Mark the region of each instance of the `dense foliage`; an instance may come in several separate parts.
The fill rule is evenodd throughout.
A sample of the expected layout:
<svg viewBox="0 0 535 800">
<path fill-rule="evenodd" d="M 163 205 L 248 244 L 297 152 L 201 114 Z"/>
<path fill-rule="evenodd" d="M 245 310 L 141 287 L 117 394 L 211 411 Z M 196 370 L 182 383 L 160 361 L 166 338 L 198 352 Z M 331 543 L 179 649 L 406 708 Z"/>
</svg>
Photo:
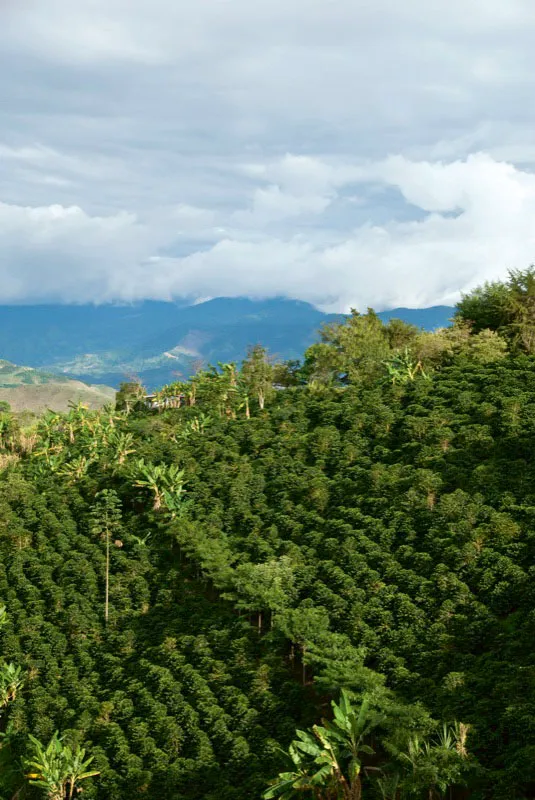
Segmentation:
<svg viewBox="0 0 535 800">
<path fill-rule="evenodd" d="M 238 800 L 265 797 L 472 798 L 482 800 L 535 798 L 534 564 L 535 548 L 535 361 L 530 350 L 531 276 L 529 271 L 463 299 L 454 326 L 431 335 L 394 320 L 384 325 L 372 311 L 324 329 L 321 342 L 308 349 L 303 363 L 271 364 L 261 347 L 253 348 L 240 370 L 232 363 L 198 373 L 190 382 L 169 385 L 146 405 L 141 387 L 127 384 L 119 391 L 116 408 L 92 413 L 78 405 L 67 415 L 47 414 L 33 431 L 21 430 L 7 409 L 0 413 L 2 472 L 0 476 L 0 598 L 7 608 L 0 631 L 0 676 L 17 669 L 17 690 L 1 705 L 0 795 L 53 796 L 39 777 L 28 783 L 23 766 L 48 753 L 64 762 L 83 747 L 97 777 L 84 779 L 84 795 L 104 800 L 130 797 Z M 506 316 L 483 307 L 501 296 Z M 66 782 L 59 795 L 81 791 Z"/>
</svg>

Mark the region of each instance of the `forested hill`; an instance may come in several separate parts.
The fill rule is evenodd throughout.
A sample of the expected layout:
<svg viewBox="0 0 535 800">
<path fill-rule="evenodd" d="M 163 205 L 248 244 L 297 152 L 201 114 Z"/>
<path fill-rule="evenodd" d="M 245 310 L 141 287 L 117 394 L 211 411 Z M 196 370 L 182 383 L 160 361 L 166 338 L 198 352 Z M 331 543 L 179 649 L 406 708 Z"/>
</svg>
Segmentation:
<svg viewBox="0 0 535 800">
<path fill-rule="evenodd" d="M 20 430 L 8 411 L 1 415 L 0 536 L 0 668 L 1 784 L 4 797 L 77 797 L 120 800 L 127 798 L 221 800 L 340 798 L 518 800 L 535 797 L 534 515 L 535 511 L 535 278 L 529 271 L 476 292 L 461 302 L 455 326 L 433 335 L 394 320 L 385 325 L 371 312 L 330 327 L 299 363 L 272 365 L 261 348 L 254 348 L 239 369 L 229 363 L 162 390 L 156 410 L 146 408 L 142 386 L 123 385 L 114 409 L 45 415 L 35 430 Z"/>
</svg>

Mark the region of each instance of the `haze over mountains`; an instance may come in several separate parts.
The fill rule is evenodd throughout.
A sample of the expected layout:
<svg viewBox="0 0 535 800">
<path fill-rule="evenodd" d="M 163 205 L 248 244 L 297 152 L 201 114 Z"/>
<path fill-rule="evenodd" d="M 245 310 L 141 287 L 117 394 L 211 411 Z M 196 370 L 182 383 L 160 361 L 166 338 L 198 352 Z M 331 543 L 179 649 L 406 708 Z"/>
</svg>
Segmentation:
<svg viewBox="0 0 535 800">
<path fill-rule="evenodd" d="M 216 298 L 200 304 L 188 306 L 180 303 L 146 301 L 130 305 L 22 305 L 0 306 L 0 356 L 12 362 L 76 378 L 94 384 L 105 384 L 117 387 L 121 381 L 137 376 L 150 388 L 190 375 L 198 364 L 215 364 L 219 361 L 240 361 L 245 355 L 250 344 L 261 343 L 274 355 L 281 359 L 300 358 L 306 348 L 316 340 L 322 324 L 341 319 L 341 315 L 325 314 L 306 302 L 283 299 L 257 301 L 244 298 Z M 396 309 L 380 312 L 382 320 L 397 317 L 429 330 L 446 325 L 453 312 L 450 306 L 438 306 L 425 309 Z"/>
</svg>

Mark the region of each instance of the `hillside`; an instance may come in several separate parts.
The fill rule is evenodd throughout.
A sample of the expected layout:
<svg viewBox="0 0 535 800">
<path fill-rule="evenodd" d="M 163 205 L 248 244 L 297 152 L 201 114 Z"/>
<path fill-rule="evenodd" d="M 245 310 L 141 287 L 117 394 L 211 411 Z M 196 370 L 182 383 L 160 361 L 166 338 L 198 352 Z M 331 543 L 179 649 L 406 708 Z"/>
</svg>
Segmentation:
<svg viewBox="0 0 535 800">
<path fill-rule="evenodd" d="M 77 409 L 41 418 L 31 439 L 6 412 L 0 418 L 0 705 L 1 709 L 0 796 L 76 798 L 80 783 L 88 800 L 161 800 L 351 800 L 533 800 L 535 793 L 533 708 L 534 557 L 535 272 L 527 280 L 466 299 L 452 327 L 432 334 L 370 313 L 352 316 L 326 331 L 307 350 L 301 364 L 272 365 L 262 348 L 255 349 L 240 369 L 201 370 L 190 380 L 168 386 L 160 395 L 176 405 L 151 409 L 136 400 L 136 385 L 121 388 L 114 411 Z M 58 754 L 57 772 L 38 761 L 42 781 L 29 787 L 25 776 L 41 745 Z M 78 747 L 91 759 L 89 775 L 68 786 Z M 54 795 L 50 787 L 55 774 L 67 776 L 64 789 Z"/>
<path fill-rule="evenodd" d="M 54 305 L 0 307 L 0 352 L 10 360 L 94 383 L 102 383 L 117 387 L 124 380 L 136 374 L 150 388 L 158 387 L 175 379 L 191 375 L 198 363 L 239 362 L 245 357 L 248 346 L 261 342 L 273 354 L 282 359 L 297 359 L 316 340 L 321 324 L 339 319 L 338 315 L 326 315 L 306 303 L 281 299 L 254 301 L 243 298 L 218 298 L 192 307 L 179 303 L 145 302 L 129 306 L 93 305 L 70 306 Z M 448 306 L 420 310 L 396 309 L 380 314 L 385 320 L 394 315 L 430 330 L 446 324 L 453 310 Z"/>
<path fill-rule="evenodd" d="M 91 409 L 99 408 L 115 400 L 115 390 L 106 386 L 92 386 L 85 383 L 31 368 L 18 366 L 4 360 L 0 360 L 0 401 L 7 401 L 14 412 L 26 411 L 41 413 L 48 409 L 60 412 L 67 412 L 70 404 L 84 403 Z"/>
</svg>

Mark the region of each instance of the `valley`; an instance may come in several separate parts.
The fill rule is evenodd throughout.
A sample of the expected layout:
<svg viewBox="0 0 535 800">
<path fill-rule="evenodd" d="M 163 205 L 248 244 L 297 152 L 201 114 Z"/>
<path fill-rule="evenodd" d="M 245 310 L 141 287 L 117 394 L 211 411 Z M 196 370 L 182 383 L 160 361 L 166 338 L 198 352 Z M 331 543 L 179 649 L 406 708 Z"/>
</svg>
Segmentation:
<svg viewBox="0 0 535 800">
<path fill-rule="evenodd" d="M 324 314 L 307 303 L 281 299 L 257 301 L 240 298 L 218 298 L 198 305 L 186 306 L 180 303 L 145 302 L 132 305 L 70 305 L 0 306 L 0 354 L 11 361 L 90 383 L 105 384 L 117 388 L 120 383 L 136 375 L 151 391 L 178 378 L 187 378 L 201 365 L 235 361 L 239 363 L 245 356 L 249 345 L 261 343 L 279 360 L 298 359 L 317 338 L 321 325 L 337 320 L 340 316 Z M 447 324 L 454 310 L 448 306 L 420 310 L 396 309 L 379 314 L 385 320 L 395 316 L 430 330 Z"/>
</svg>

